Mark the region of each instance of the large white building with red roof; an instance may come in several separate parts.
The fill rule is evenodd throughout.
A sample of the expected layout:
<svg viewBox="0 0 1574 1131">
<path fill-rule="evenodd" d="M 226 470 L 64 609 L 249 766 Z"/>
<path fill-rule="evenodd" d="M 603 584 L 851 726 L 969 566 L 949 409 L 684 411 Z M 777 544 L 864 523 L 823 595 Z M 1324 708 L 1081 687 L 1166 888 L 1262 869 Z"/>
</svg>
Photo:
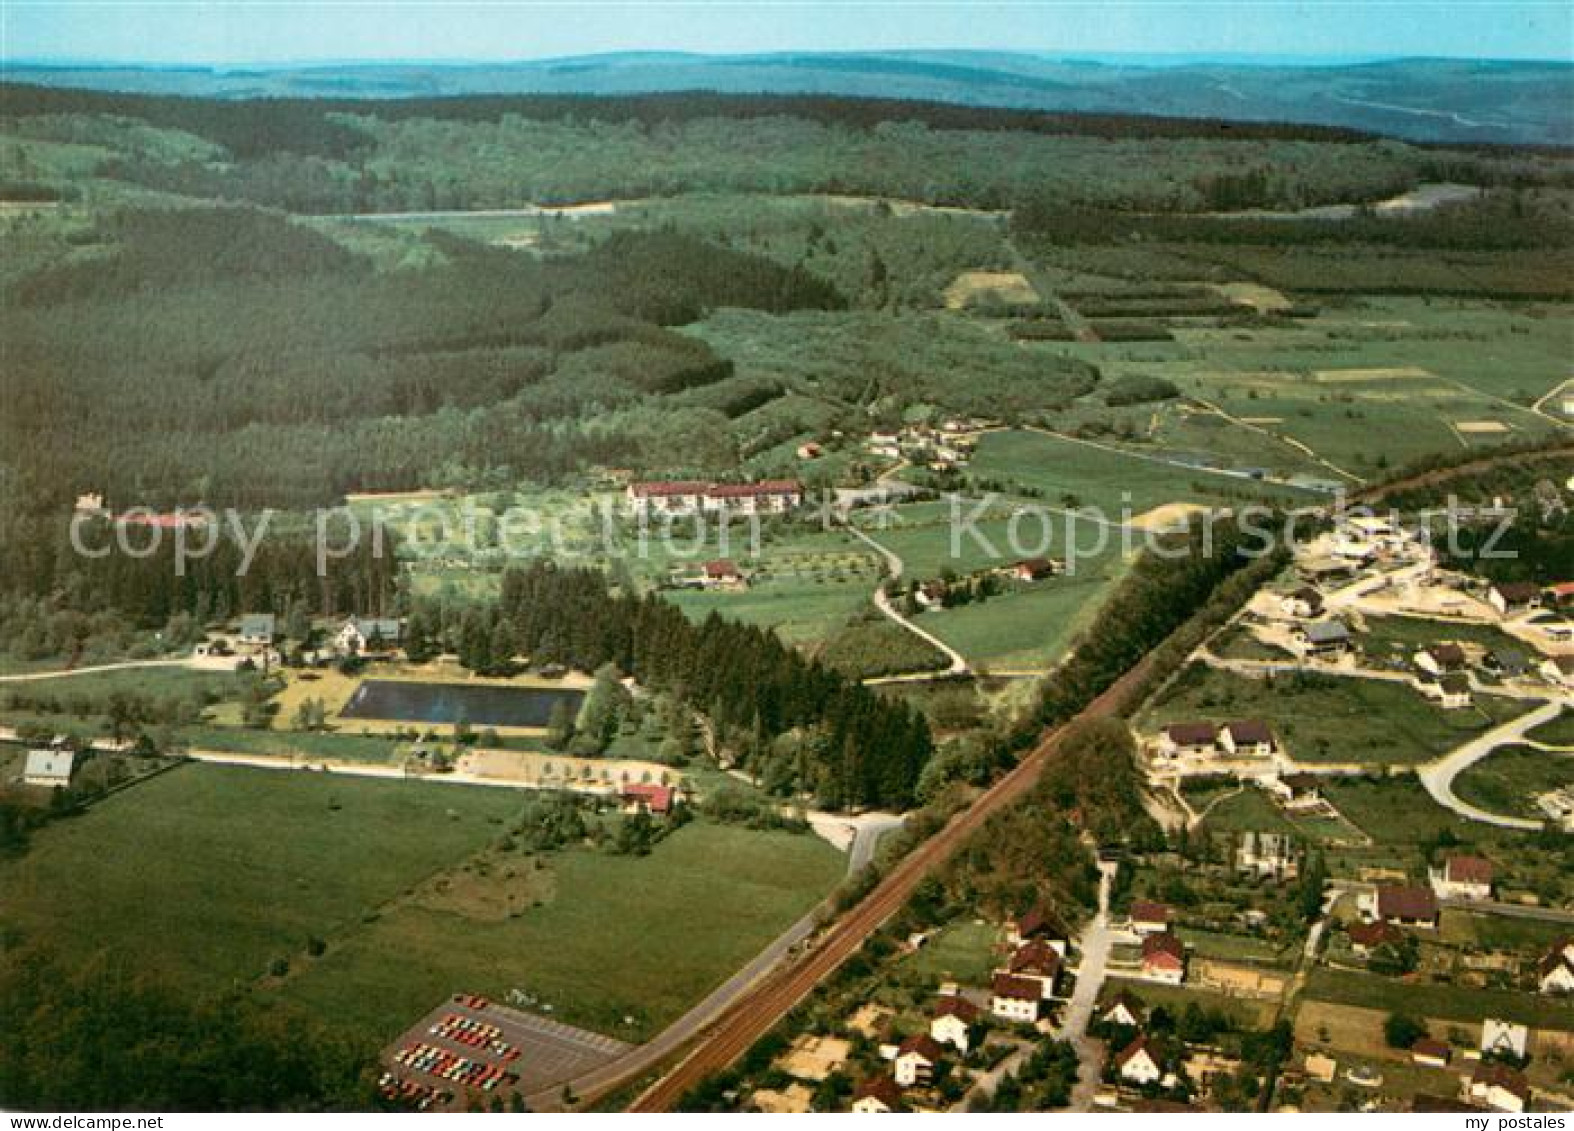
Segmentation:
<svg viewBox="0 0 1574 1131">
<path fill-rule="evenodd" d="M 786 513 L 801 505 L 804 497 L 802 485 L 795 480 L 763 480 L 751 483 L 721 483 L 706 481 L 648 481 L 631 483 L 625 491 L 630 512 L 638 516 L 661 515 L 687 515 L 700 513 L 773 514 Z"/>
</svg>

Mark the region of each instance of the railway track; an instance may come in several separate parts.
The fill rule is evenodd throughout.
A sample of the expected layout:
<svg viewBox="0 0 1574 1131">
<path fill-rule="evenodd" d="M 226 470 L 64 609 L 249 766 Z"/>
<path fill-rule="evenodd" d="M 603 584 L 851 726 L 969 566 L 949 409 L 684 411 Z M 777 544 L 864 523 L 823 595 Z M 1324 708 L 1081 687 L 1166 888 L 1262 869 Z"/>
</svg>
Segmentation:
<svg viewBox="0 0 1574 1131">
<path fill-rule="evenodd" d="M 1151 652 L 1100 694 L 1071 721 L 1048 732 L 1030 754 L 937 833 L 907 855 L 866 897 L 825 931 L 796 962 L 778 968 L 733 1002 L 677 1066 L 647 1089 L 627 1109 L 632 1112 L 670 1111 L 690 1090 L 734 1062 L 864 944 L 868 937 L 900 909 L 923 876 L 948 859 L 992 816 L 1026 795 L 1074 722 L 1117 715 L 1132 706 L 1152 667 Z M 1376 502 L 1389 492 L 1435 483 L 1515 459 L 1537 462 L 1570 458 L 1574 449 L 1566 446 L 1549 450 L 1485 458 L 1449 468 L 1428 471 L 1356 492 L 1351 502 Z"/>
<path fill-rule="evenodd" d="M 1069 722 L 1051 730 L 1019 764 L 933 836 L 912 851 L 853 909 L 839 919 L 796 963 L 782 968 L 734 1003 L 678 1066 L 641 1095 L 627 1110 L 638 1112 L 669 1111 L 691 1088 L 730 1065 L 864 944 L 867 938 L 901 908 L 924 875 L 950 857 L 992 816 L 1027 794 L 1064 738 Z M 1124 710 L 1149 672 L 1151 660 L 1144 658 L 1078 714 L 1076 721 L 1109 716 Z"/>
</svg>

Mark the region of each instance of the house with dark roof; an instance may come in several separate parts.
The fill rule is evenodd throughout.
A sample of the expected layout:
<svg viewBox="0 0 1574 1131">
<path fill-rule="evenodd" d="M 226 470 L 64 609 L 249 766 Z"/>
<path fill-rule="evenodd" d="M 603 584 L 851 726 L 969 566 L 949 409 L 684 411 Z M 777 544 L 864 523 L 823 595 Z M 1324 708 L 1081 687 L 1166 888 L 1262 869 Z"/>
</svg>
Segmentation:
<svg viewBox="0 0 1574 1131">
<path fill-rule="evenodd" d="M 1128 990 L 1121 990 L 1112 998 L 1103 1003 L 1099 1010 L 1099 1020 L 1105 1024 L 1131 1028 L 1139 1027 L 1145 1022 L 1146 1008 L 1142 1000 Z"/>
<path fill-rule="evenodd" d="M 1574 994 L 1574 934 L 1557 939 L 1539 961 L 1537 968 L 1538 988 L 1542 994 Z"/>
<path fill-rule="evenodd" d="M 1003 1020 L 1026 1023 L 1036 1022 L 1039 1018 L 1043 996 L 1039 983 L 1031 978 L 1019 977 L 1003 972 L 996 972 L 992 979 L 990 1013 Z"/>
<path fill-rule="evenodd" d="M 1368 919 L 1379 920 L 1401 926 L 1435 929 L 1438 923 L 1439 912 L 1436 897 L 1431 888 L 1414 886 L 1385 886 L 1378 886 L 1374 892 L 1362 896 L 1362 909 Z"/>
<path fill-rule="evenodd" d="M 882 1075 L 864 1080 L 854 1089 L 851 1110 L 857 1113 L 890 1113 L 900 1111 L 904 1107 L 902 1089 L 890 1075 Z"/>
<path fill-rule="evenodd" d="M 1353 638 L 1347 626 L 1337 618 L 1308 624 L 1297 634 L 1303 649 L 1307 655 L 1325 658 L 1344 654 L 1353 646 Z"/>
<path fill-rule="evenodd" d="M 1052 912 L 1040 906 L 1030 910 L 1009 924 L 1007 930 L 1007 942 L 1015 947 L 1031 940 L 1042 940 L 1059 953 L 1064 959 L 1069 946 L 1070 934 L 1060 919 Z"/>
<path fill-rule="evenodd" d="M 938 1043 L 952 1046 L 962 1053 L 967 1053 L 971 1043 L 972 1031 L 981 1016 L 981 1010 L 969 1000 L 953 994 L 947 994 L 940 998 L 930 1023 L 930 1036 Z"/>
<path fill-rule="evenodd" d="M 1397 944 L 1405 937 L 1402 931 L 1391 923 L 1381 920 L 1376 920 L 1371 922 L 1360 922 L 1348 924 L 1346 931 L 1353 951 L 1360 957 L 1367 957 L 1380 946 Z"/>
<path fill-rule="evenodd" d="M 1159 744 L 1159 752 L 1167 757 L 1204 756 L 1212 754 L 1216 751 L 1219 739 L 1219 730 L 1215 724 L 1207 722 L 1186 722 L 1168 725 L 1161 733 Z"/>
<path fill-rule="evenodd" d="M 1483 1103 L 1493 1110 L 1510 1113 L 1520 1113 L 1526 1110 L 1531 1100 L 1530 1086 L 1522 1073 L 1507 1065 L 1493 1061 L 1482 1061 L 1477 1066 L 1466 1084 L 1465 1097 Z"/>
<path fill-rule="evenodd" d="M 1220 745 L 1233 756 L 1271 756 L 1277 748 L 1273 731 L 1265 721 L 1258 719 L 1227 722 L 1221 729 L 1219 739 Z"/>
<path fill-rule="evenodd" d="M 1114 1062 L 1117 1073 L 1122 1081 L 1139 1087 L 1160 1081 L 1164 1075 L 1161 1060 L 1156 1048 L 1145 1034 L 1138 1036 L 1116 1055 Z"/>
<path fill-rule="evenodd" d="M 1412 1062 L 1419 1065 L 1440 1068 L 1448 1067 L 1453 1053 L 1449 1045 L 1429 1037 L 1421 1037 L 1410 1048 Z"/>
<path fill-rule="evenodd" d="M 1063 966 L 1062 955 L 1041 939 L 1035 939 L 1024 944 L 1015 951 L 1009 959 L 1006 972 L 1018 978 L 1028 978 L 1040 983 L 1042 998 L 1049 999 L 1053 997 Z"/>
<path fill-rule="evenodd" d="M 1463 670 L 1468 662 L 1466 654 L 1460 644 L 1449 642 L 1432 645 L 1417 651 L 1412 658 L 1415 666 L 1421 671 L 1434 677 L 1442 675 L 1447 672 Z"/>
<path fill-rule="evenodd" d="M 928 1083 L 932 1079 L 934 1070 L 944 1057 L 944 1048 L 927 1033 L 920 1033 L 908 1038 L 899 1046 L 894 1062 L 893 1076 L 898 1085 L 905 1088 Z"/>
<path fill-rule="evenodd" d="M 1487 602 L 1501 615 L 1507 616 L 1513 613 L 1539 607 L 1542 599 L 1542 591 L 1540 586 L 1533 582 L 1524 581 L 1494 583 L 1487 592 Z"/>
<path fill-rule="evenodd" d="M 1167 905 L 1146 900 L 1137 900 L 1131 904 L 1129 918 L 1131 929 L 1140 936 L 1168 931 L 1174 914 Z"/>
<path fill-rule="evenodd" d="M 1061 568 L 1060 563 L 1046 557 L 1036 557 L 1017 562 L 1011 569 L 1012 576 L 1018 581 L 1033 582 L 1053 577 Z"/>
<path fill-rule="evenodd" d="M 1303 586 L 1280 598 L 1280 606 L 1285 615 L 1299 619 L 1307 619 L 1320 616 L 1324 606 L 1322 595 L 1313 587 Z"/>
</svg>

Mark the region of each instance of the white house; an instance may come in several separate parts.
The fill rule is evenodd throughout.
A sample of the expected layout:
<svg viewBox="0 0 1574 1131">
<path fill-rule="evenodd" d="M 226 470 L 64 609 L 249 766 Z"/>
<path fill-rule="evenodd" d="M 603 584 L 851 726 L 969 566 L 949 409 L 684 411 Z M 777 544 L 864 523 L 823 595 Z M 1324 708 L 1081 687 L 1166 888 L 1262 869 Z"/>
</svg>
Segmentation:
<svg viewBox="0 0 1574 1131">
<path fill-rule="evenodd" d="M 1180 985 L 1185 980 L 1186 962 L 1185 947 L 1179 937 L 1167 932 L 1149 935 L 1143 939 L 1141 950 L 1141 970 L 1143 979 L 1150 981 L 1173 985 Z"/>
<path fill-rule="evenodd" d="M 930 1036 L 938 1043 L 952 1046 L 965 1055 L 970 1046 L 971 1031 L 980 1014 L 980 1010 L 971 1002 L 956 995 L 947 995 L 942 997 L 930 1024 Z"/>
<path fill-rule="evenodd" d="M 1545 994 L 1574 994 L 1574 936 L 1564 936 L 1555 942 L 1538 964 L 1538 989 Z"/>
<path fill-rule="evenodd" d="M 1442 868 L 1429 870 L 1430 883 L 1434 891 L 1440 899 L 1489 900 L 1492 895 L 1494 868 L 1490 861 L 1480 857 L 1470 856 L 1451 856 L 1446 859 Z"/>
<path fill-rule="evenodd" d="M 1120 991 L 1115 997 L 1105 1004 L 1100 1015 L 1100 1020 L 1107 1024 L 1125 1027 L 1135 1028 L 1142 1024 L 1145 1014 L 1144 1006 L 1140 1000 L 1127 991 Z"/>
<path fill-rule="evenodd" d="M 1163 1070 L 1158 1058 L 1146 1036 L 1141 1034 L 1117 1055 L 1115 1062 L 1118 1073 L 1123 1081 L 1137 1086 L 1141 1086 L 1159 1081 L 1163 1076 Z"/>
<path fill-rule="evenodd" d="M 49 788 L 65 788 L 69 786 L 74 767 L 75 756 L 73 751 L 62 747 L 30 750 L 26 757 L 23 775 L 24 784 Z"/>
<path fill-rule="evenodd" d="M 1519 611 L 1539 607 L 1541 603 L 1541 588 L 1533 582 L 1522 581 L 1520 582 L 1499 582 L 1491 586 L 1487 593 L 1487 601 L 1501 615 L 1506 616 Z"/>
<path fill-rule="evenodd" d="M 851 1110 L 856 1113 L 865 1114 L 880 1114 L 896 1112 L 902 1108 L 902 1093 L 900 1088 L 890 1076 L 878 1076 L 865 1081 L 855 1090 Z"/>
<path fill-rule="evenodd" d="M 1276 746 L 1273 732 L 1266 722 L 1254 719 L 1228 722 L 1220 731 L 1220 743 L 1231 755 L 1268 757 L 1274 753 Z"/>
<path fill-rule="evenodd" d="M 1322 596 L 1315 588 L 1304 586 L 1280 598 L 1280 607 L 1284 615 L 1299 619 L 1307 619 L 1320 616 L 1324 607 Z"/>
<path fill-rule="evenodd" d="M 1219 728 L 1209 722 L 1188 722 L 1168 725 L 1162 732 L 1158 744 L 1159 752 L 1168 758 L 1209 756 L 1216 752 L 1219 739 Z"/>
<path fill-rule="evenodd" d="M 1024 944 L 1011 956 L 1006 973 L 1016 978 L 1032 980 L 1039 985 L 1041 996 L 1045 999 L 1052 998 L 1063 967 L 1061 954 L 1042 939 L 1034 939 Z"/>
<path fill-rule="evenodd" d="M 362 655 L 369 651 L 368 644 L 384 647 L 397 646 L 402 638 L 402 624 L 397 618 L 368 618 L 352 617 L 347 619 L 335 634 L 334 641 L 337 650 L 344 655 Z"/>
<path fill-rule="evenodd" d="M 915 1034 L 900 1045 L 894 1062 L 893 1077 L 900 1087 L 911 1087 L 928 1082 L 944 1054 L 943 1048 L 929 1034 Z"/>
<path fill-rule="evenodd" d="M 1286 833 L 1247 831 L 1242 834 L 1237 854 L 1237 868 L 1240 872 L 1280 881 L 1294 878 L 1298 873 L 1298 854 L 1294 839 Z"/>
<path fill-rule="evenodd" d="M 1042 998 L 1042 992 L 1039 983 L 1031 979 L 1016 977 L 1007 973 L 997 973 L 993 976 L 990 1012 L 1002 1020 L 1024 1023 L 1033 1023 L 1039 1019 Z"/>
<path fill-rule="evenodd" d="M 1481 1102 L 1497 1111 L 1513 1113 L 1523 1112 L 1528 1105 L 1531 1095 L 1528 1083 L 1520 1072 L 1499 1062 L 1485 1061 L 1478 1065 L 1465 1087 L 1466 1098 Z"/>
<path fill-rule="evenodd" d="M 1488 1018 L 1483 1020 L 1480 1049 L 1483 1055 L 1504 1055 L 1519 1059 L 1526 1057 L 1529 1037 L 1528 1027 L 1519 1024 Z"/>
<path fill-rule="evenodd" d="M 1167 905 L 1138 899 L 1131 906 L 1129 915 L 1131 928 L 1137 935 L 1147 935 L 1168 932 L 1173 913 Z"/>
<path fill-rule="evenodd" d="M 238 640 L 240 644 L 250 647 L 266 647 L 271 645 L 276 635 L 277 620 L 274 614 L 270 613 L 247 614 L 241 620 Z"/>
</svg>

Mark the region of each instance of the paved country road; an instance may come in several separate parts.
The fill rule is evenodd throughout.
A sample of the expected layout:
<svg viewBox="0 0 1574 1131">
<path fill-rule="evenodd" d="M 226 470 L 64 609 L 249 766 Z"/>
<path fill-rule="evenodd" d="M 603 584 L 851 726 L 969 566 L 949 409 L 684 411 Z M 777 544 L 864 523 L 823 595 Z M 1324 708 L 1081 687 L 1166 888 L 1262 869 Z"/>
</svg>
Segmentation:
<svg viewBox="0 0 1574 1131">
<path fill-rule="evenodd" d="M 56 669 L 12 674 L 0 676 L 0 682 L 28 682 L 66 678 L 97 673 L 152 668 L 176 667 L 185 668 L 197 668 L 190 658 L 126 661 L 87 667 L 68 669 Z"/>
<path fill-rule="evenodd" d="M 1458 797 L 1452 787 L 1458 775 L 1500 747 L 1517 743 L 1529 731 L 1557 717 L 1563 710 L 1563 702 L 1555 700 L 1495 728 L 1456 748 L 1440 758 L 1419 768 L 1418 776 L 1430 795 L 1440 804 L 1468 819 L 1501 827 L 1529 831 L 1539 830 L 1543 825 L 1542 821 L 1492 813 L 1470 804 Z"/>
<path fill-rule="evenodd" d="M 876 587 L 873 596 L 874 603 L 881 613 L 911 633 L 930 644 L 945 655 L 949 661 L 949 667 L 939 672 L 916 673 L 912 676 L 885 677 L 883 682 L 891 682 L 902 679 L 932 679 L 944 676 L 960 677 L 970 674 L 969 663 L 961 653 L 896 610 L 889 599 L 883 583 Z M 895 580 L 901 577 L 906 564 L 898 555 L 852 524 L 847 523 L 845 528 L 856 537 L 867 544 L 879 554 L 886 563 L 890 579 Z"/>
</svg>

